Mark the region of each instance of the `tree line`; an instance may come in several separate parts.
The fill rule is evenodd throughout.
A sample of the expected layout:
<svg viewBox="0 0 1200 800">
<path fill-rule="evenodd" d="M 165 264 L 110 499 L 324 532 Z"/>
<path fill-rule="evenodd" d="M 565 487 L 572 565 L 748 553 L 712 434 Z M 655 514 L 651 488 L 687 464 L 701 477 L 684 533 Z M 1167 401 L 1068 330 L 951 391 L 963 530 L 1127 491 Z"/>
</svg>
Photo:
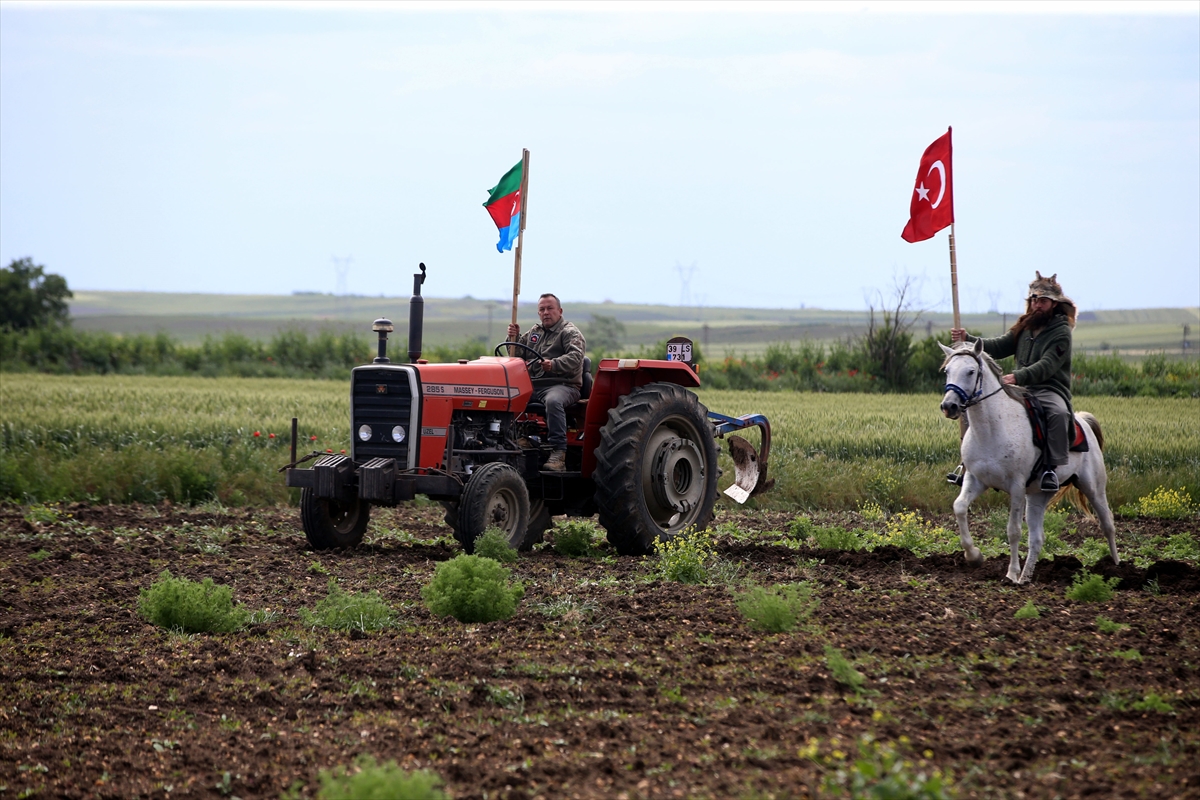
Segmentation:
<svg viewBox="0 0 1200 800">
<path fill-rule="evenodd" d="M 274 377 L 348 378 L 351 368 L 372 361 L 375 343 L 365 335 L 322 329 L 313 332 L 297 327 L 282 329 L 265 342 L 231 331 L 190 346 L 165 333 L 129 335 L 80 331 L 70 325 L 67 301 L 72 295 L 65 279 L 23 257 L 0 269 L 0 370 L 76 374 L 127 374 Z M 763 355 L 706 358 L 697 344 L 693 352 L 704 387 L 718 389 L 847 392 L 939 392 L 943 385 L 941 343 L 949 344 L 948 333 L 916 340 L 911 331 L 917 316 L 909 312 L 905 300 L 907 285 L 901 285 L 890 307 L 872 308 L 866 333 L 827 345 L 807 340 L 769 345 Z M 1153 354 L 1133 364 L 1114 353 L 1092 356 L 1077 351 L 1073 356 L 1074 392 L 1079 395 L 1155 396 L 1200 397 L 1200 364 Z M 614 318 L 597 315 L 584 329 L 594 367 L 603 355 L 662 359 L 666 341 L 632 350 L 621 345 L 625 326 Z M 492 343 L 471 339 L 460 343 L 427 347 L 422 356 L 433 362 L 453 362 L 492 354 Z M 391 344 L 392 353 L 407 352 L 399 336 Z M 1011 358 L 1001 365 L 1011 371 Z"/>
</svg>

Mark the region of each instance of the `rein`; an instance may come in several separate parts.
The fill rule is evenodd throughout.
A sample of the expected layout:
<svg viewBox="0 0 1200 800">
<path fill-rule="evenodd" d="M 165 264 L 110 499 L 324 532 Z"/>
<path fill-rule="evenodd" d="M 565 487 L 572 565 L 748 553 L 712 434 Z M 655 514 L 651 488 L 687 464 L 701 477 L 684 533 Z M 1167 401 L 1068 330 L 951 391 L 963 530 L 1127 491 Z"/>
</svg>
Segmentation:
<svg viewBox="0 0 1200 800">
<path fill-rule="evenodd" d="M 982 389 L 984 366 L 981 360 L 972 353 L 960 352 L 953 355 L 971 356 L 976 362 L 978 368 L 974 391 L 970 394 L 956 384 L 948 383 L 943 387 L 943 392 L 952 391 L 957 395 L 962 403 L 964 410 L 980 403 L 1003 390 L 1003 383 L 1001 382 L 999 387 L 986 395 L 982 394 Z"/>
</svg>

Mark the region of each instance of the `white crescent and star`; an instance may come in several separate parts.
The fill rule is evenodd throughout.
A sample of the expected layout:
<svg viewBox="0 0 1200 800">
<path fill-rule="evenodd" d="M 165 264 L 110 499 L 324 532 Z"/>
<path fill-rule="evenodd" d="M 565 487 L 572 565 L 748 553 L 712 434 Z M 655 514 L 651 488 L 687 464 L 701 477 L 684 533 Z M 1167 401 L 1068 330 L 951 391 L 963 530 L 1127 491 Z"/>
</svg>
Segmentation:
<svg viewBox="0 0 1200 800">
<path fill-rule="evenodd" d="M 935 169 L 939 171 L 940 181 L 939 192 L 936 200 L 932 204 L 932 208 L 936 209 L 939 205 L 944 195 L 946 179 L 945 167 L 941 161 L 937 160 L 932 164 L 927 176 L 932 173 Z"/>
<path fill-rule="evenodd" d="M 939 173 L 940 181 L 938 194 L 931 207 L 935 209 L 939 206 L 944 196 L 946 182 L 945 167 L 941 161 L 937 160 L 931 166 L 927 174 L 927 178 L 936 169 Z M 922 180 L 915 190 L 918 195 L 918 200 L 929 200 L 928 194 L 931 190 L 926 188 Z"/>
</svg>

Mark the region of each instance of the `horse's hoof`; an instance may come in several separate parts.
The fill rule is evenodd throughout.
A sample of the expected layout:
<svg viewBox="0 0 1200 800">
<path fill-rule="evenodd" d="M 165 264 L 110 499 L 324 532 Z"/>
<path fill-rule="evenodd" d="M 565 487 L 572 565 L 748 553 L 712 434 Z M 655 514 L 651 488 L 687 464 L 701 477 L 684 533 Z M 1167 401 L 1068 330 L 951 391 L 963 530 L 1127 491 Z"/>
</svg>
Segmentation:
<svg viewBox="0 0 1200 800">
<path fill-rule="evenodd" d="M 1011 570 L 1006 574 L 1006 578 L 1013 583 L 1019 585 L 1022 583 L 1020 574 Z"/>
<path fill-rule="evenodd" d="M 977 548 L 972 548 L 965 553 L 965 559 L 968 564 L 972 566 L 981 566 L 984 562 L 984 557 L 981 551 Z"/>
</svg>

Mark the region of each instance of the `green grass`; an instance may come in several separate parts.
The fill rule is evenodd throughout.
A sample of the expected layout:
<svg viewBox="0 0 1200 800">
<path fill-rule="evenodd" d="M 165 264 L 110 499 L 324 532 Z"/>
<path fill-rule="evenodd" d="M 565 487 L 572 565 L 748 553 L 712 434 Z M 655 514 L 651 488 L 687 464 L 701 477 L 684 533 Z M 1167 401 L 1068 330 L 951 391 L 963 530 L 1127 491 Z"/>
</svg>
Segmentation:
<svg viewBox="0 0 1200 800">
<path fill-rule="evenodd" d="M 349 400 L 346 382 L 317 380 L 106 376 L 69 377 L 5 373 L 0 386 L 0 498 L 29 503 L 66 501 L 195 503 L 215 499 L 228 506 L 296 501 L 275 470 L 287 461 L 290 417 L 300 418 L 300 451 L 349 449 Z M 935 395 L 770 393 L 700 390 L 701 400 L 712 410 L 731 414 L 766 413 L 773 430 L 770 473 L 778 481 L 773 491 L 749 501 L 749 507 L 856 509 L 871 501 L 893 511 L 948 512 L 956 493 L 943 477 L 958 461 L 958 425 L 940 416 Z M 1200 497 L 1200 428 L 1189 422 L 1200 415 L 1200 399 L 1120 398 L 1081 398 L 1076 407 L 1097 414 L 1108 440 L 1109 498 L 1113 508 L 1135 503 L 1164 485 Z M 1006 508 L 1007 497 L 990 491 L 972 511 Z M 722 490 L 733 480 L 732 462 L 721 452 Z"/>
<path fill-rule="evenodd" d="M 736 603 L 738 608 L 751 623 L 752 627 L 772 633 L 788 632 L 809 618 L 819 605 L 819 600 L 815 597 L 812 585 L 806 582 L 795 584 L 774 585 L 769 588 L 755 586 L 737 596 Z"/>
</svg>

